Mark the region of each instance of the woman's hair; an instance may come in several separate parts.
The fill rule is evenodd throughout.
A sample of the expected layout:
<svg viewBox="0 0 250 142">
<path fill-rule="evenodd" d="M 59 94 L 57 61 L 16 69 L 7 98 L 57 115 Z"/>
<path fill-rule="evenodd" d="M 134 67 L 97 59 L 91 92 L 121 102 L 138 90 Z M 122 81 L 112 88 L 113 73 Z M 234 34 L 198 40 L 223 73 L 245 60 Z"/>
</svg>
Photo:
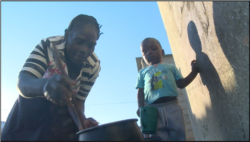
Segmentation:
<svg viewBox="0 0 250 142">
<path fill-rule="evenodd" d="M 97 39 L 99 39 L 99 36 L 104 33 L 100 33 L 100 31 L 101 25 L 99 25 L 96 19 L 92 16 L 81 14 L 72 19 L 68 28 L 68 30 L 72 30 L 75 26 L 77 23 L 81 23 L 85 25 L 86 24 L 90 24 L 96 27 L 97 31 L 97 37 L 98 35 Z"/>
</svg>

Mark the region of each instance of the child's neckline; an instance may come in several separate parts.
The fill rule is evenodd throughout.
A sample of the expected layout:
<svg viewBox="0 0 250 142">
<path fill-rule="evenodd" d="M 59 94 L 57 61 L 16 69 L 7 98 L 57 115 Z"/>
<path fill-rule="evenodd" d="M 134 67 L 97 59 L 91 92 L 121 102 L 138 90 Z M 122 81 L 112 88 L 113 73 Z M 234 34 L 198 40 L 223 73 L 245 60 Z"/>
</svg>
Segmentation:
<svg viewBox="0 0 250 142">
<path fill-rule="evenodd" d="M 158 64 L 162 63 L 165 63 L 161 61 L 162 62 L 157 63 L 157 64 L 153 64 L 154 67 L 158 67 Z"/>
</svg>

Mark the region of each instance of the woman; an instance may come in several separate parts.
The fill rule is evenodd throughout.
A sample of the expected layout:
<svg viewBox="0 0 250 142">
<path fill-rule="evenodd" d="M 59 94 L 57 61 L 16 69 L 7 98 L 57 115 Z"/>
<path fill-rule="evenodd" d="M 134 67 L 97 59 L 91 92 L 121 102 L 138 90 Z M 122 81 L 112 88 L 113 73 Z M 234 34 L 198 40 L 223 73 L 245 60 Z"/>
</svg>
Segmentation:
<svg viewBox="0 0 250 142">
<path fill-rule="evenodd" d="M 84 110 L 84 104 L 87 96 L 100 72 L 100 62 L 94 51 L 96 43 L 100 35 L 100 26 L 94 17 L 82 14 L 75 17 L 71 22 L 69 26 L 65 31 L 64 36 L 56 36 L 43 39 L 34 49 L 25 63 L 19 75 L 17 87 L 20 94 L 9 115 L 1 135 L 1 140 L 18 140 L 23 141 L 30 140 L 34 141 L 55 140 L 78 140 L 76 133 L 79 131 L 77 121 L 76 122 L 68 110 L 68 106 L 70 103 L 71 97 L 75 97 L 76 102 L 76 107 L 81 110 L 85 119 Z M 55 60 L 54 48 L 58 50 L 59 55 L 62 60 L 63 71 L 59 70 Z M 83 121 L 87 128 L 99 125 L 93 118 L 88 118 Z"/>
</svg>

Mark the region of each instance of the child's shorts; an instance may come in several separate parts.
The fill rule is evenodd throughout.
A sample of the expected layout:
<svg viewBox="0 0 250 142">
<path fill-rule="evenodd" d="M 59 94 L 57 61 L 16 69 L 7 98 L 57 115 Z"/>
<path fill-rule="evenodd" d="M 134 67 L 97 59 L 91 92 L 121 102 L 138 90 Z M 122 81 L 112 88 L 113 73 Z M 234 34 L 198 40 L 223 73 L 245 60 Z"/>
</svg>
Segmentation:
<svg viewBox="0 0 250 142">
<path fill-rule="evenodd" d="M 151 134 L 150 137 L 160 137 L 162 141 L 186 141 L 185 127 L 183 114 L 181 106 L 178 104 L 178 100 L 176 98 L 175 100 L 164 103 L 154 104 L 147 105 L 149 106 L 156 107 L 158 110 L 158 116 L 157 129 L 156 134 Z"/>
</svg>

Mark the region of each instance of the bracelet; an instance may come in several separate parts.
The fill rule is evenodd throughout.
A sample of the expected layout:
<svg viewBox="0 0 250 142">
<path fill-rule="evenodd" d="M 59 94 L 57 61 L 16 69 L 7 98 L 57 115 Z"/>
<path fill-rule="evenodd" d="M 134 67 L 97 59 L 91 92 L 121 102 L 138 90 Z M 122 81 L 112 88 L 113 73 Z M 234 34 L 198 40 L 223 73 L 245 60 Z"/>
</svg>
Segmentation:
<svg viewBox="0 0 250 142">
<path fill-rule="evenodd" d="M 44 95 L 44 97 L 48 100 L 53 102 L 55 101 L 52 101 L 52 100 L 47 90 L 46 92 L 45 90 Z"/>
<path fill-rule="evenodd" d="M 49 95 L 47 91 L 45 91 L 44 94 L 44 95 L 47 99 Z"/>
</svg>

